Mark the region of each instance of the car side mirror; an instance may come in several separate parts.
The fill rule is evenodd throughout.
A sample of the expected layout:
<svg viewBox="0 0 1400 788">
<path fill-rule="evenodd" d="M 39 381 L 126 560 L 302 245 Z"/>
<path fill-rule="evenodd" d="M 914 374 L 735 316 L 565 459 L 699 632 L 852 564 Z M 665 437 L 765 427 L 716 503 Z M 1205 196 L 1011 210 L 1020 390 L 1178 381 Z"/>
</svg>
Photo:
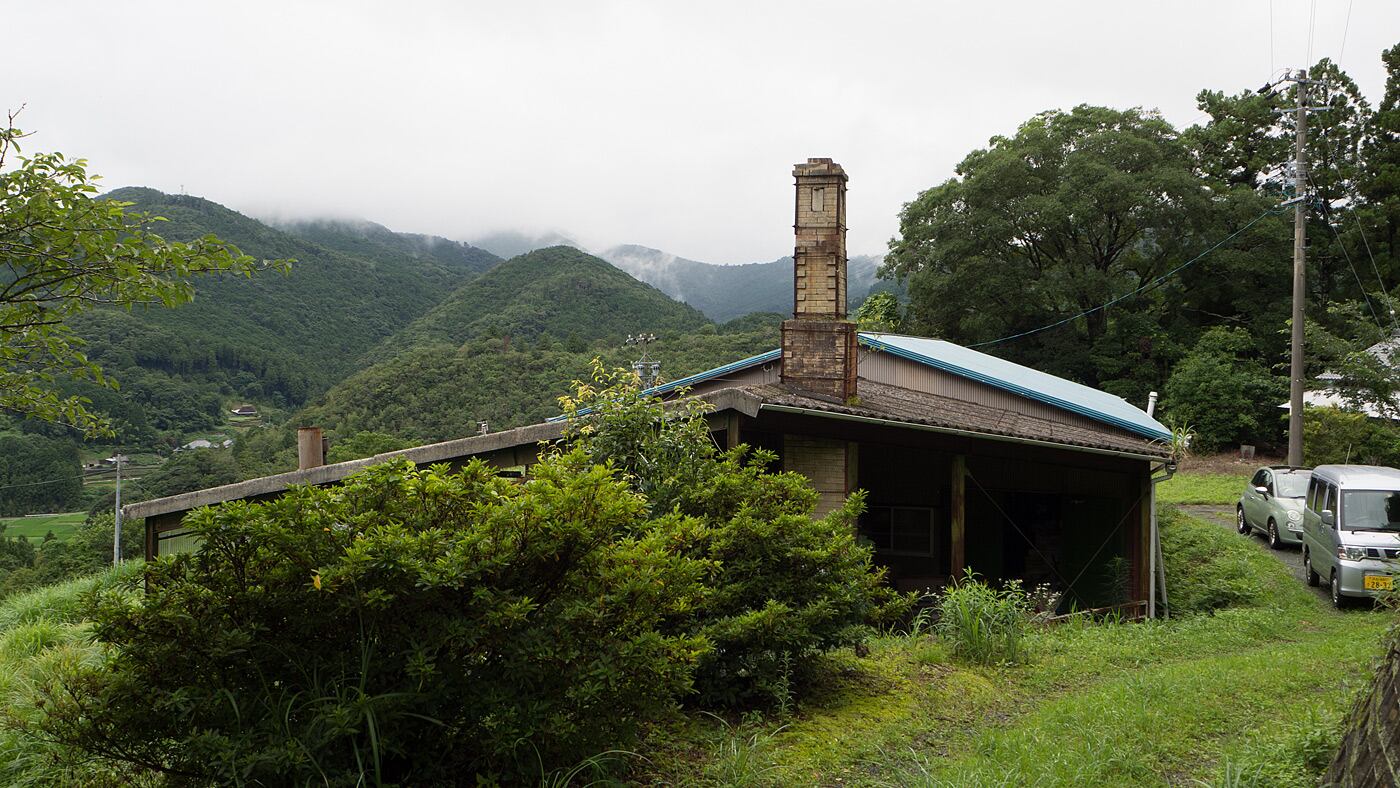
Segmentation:
<svg viewBox="0 0 1400 788">
<path fill-rule="evenodd" d="M 1320 514 L 1320 518 L 1323 525 L 1330 528 L 1335 526 L 1335 513 L 1331 510 L 1323 510 Z"/>
<path fill-rule="evenodd" d="M 1255 486 L 1254 491 L 1262 495 L 1268 495 L 1268 488 L 1264 486 Z"/>
</svg>

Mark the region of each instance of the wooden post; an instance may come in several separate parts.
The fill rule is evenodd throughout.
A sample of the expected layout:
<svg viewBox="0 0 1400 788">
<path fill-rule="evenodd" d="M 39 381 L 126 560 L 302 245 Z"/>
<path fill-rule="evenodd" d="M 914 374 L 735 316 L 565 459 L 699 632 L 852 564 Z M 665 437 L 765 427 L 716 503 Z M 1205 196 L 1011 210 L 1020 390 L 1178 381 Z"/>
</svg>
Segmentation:
<svg viewBox="0 0 1400 788">
<path fill-rule="evenodd" d="M 322 466 L 324 461 L 322 430 L 318 427 L 300 427 L 297 432 L 298 444 L 298 470 L 302 470 Z"/>
<path fill-rule="evenodd" d="M 966 456 L 961 454 L 954 456 L 952 464 L 950 506 L 951 545 L 950 568 L 951 580 L 958 581 L 963 576 L 966 563 L 965 548 L 966 472 Z"/>
<path fill-rule="evenodd" d="M 726 441 L 725 449 L 732 449 L 736 447 L 741 443 L 740 430 L 740 414 L 731 411 L 726 417 L 725 435 Z"/>
<path fill-rule="evenodd" d="M 1155 486 L 1152 480 L 1152 466 L 1147 462 L 1146 473 L 1141 484 L 1141 492 L 1138 505 L 1140 524 L 1136 547 L 1136 565 L 1133 569 L 1135 601 L 1146 599 L 1148 604 L 1148 618 L 1155 618 L 1156 608 L 1155 575 L 1156 568 L 1155 564 L 1156 526 L 1154 515 L 1155 507 Z"/>
</svg>

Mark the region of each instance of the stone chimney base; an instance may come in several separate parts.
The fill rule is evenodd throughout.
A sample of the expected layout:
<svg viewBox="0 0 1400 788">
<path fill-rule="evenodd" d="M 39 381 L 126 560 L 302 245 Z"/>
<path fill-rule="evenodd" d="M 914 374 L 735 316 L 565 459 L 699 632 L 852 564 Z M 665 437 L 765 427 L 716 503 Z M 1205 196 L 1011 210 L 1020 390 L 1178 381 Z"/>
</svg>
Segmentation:
<svg viewBox="0 0 1400 788">
<path fill-rule="evenodd" d="M 851 400 L 857 393 L 857 332 L 855 323 L 843 320 L 789 319 L 782 323 L 782 366 L 781 379 L 784 384 L 843 402 Z"/>
</svg>

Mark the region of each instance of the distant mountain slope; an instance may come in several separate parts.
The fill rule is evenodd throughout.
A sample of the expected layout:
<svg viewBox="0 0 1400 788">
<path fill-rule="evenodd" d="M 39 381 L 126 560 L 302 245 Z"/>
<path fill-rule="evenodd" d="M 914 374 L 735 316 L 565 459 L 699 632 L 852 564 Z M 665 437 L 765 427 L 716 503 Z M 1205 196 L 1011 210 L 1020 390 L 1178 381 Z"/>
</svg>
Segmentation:
<svg viewBox="0 0 1400 788">
<path fill-rule="evenodd" d="M 644 246 L 622 245 L 601 252 L 598 256 L 671 296 L 699 309 L 713 320 L 725 321 L 753 312 L 774 312 L 789 315 L 792 311 L 793 284 L 792 259 L 787 257 L 771 262 L 740 265 L 716 265 L 690 260 Z M 881 258 L 857 255 L 848 260 L 848 300 L 853 310 L 878 283 L 876 275 Z"/>
<path fill-rule="evenodd" d="M 410 259 L 433 261 L 449 269 L 459 269 L 475 273 L 481 273 L 495 266 L 502 258 L 482 248 L 436 236 L 394 232 L 379 224 L 365 220 L 350 221 L 344 220 L 320 219 L 269 223 L 276 228 L 327 248 L 382 261 L 400 256 Z"/>
<path fill-rule="evenodd" d="M 161 335 L 178 338 L 179 348 L 159 353 L 101 343 L 93 354 L 119 367 L 136 365 L 186 376 L 213 379 L 241 394 L 263 394 L 294 406 L 364 365 L 363 356 L 380 341 L 428 311 L 446 294 L 475 276 L 462 259 L 446 264 L 435 255 L 378 252 L 392 240 L 367 241 L 363 252 L 351 254 L 289 234 L 198 196 L 169 195 L 148 188 L 125 188 L 107 196 L 134 203 L 133 208 L 168 218 L 153 229 L 170 239 L 183 240 L 212 233 L 258 258 L 296 258 L 290 275 L 267 271 L 251 278 L 212 276 L 195 279 L 196 300 L 177 309 L 138 308 L 129 312 L 105 311 L 88 322 L 93 334 L 109 337 L 121 334 L 116 324 L 127 323 L 131 334 L 137 325 L 156 329 Z M 178 350 L 180 358 L 165 357 Z"/>
<path fill-rule="evenodd" d="M 487 421 L 493 430 L 539 422 L 559 413 L 558 397 L 569 392 L 570 381 L 587 378 L 591 358 L 600 357 L 609 368 L 624 367 L 638 356 L 636 349 L 605 340 L 571 349 L 557 338 L 541 338 L 529 343 L 516 341 L 508 347 L 498 340 L 481 340 L 458 345 L 418 345 L 350 376 L 297 416 L 297 422 L 315 424 L 331 431 L 333 441 L 361 431 L 383 432 L 418 442 L 438 441 L 475 434 L 479 421 Z M 781 316 L 767 315 L 718 327 L 709 324 L 689 333 L 669 333 L 648 349 L 652 358 L 661 360 L 663 380 L 673 380 L 778 347 Z M 290 453 L 282 465 L 267 468 L 268 473 L 289 469 Z"/>
<path fill-rule="evenodd" d="M 509 260 L 451 293 L 429 312 L 390 339 L 378 353 L 383 356 L 425 344 L 458 344 L 475 339 L 508 337 L 526 341 L 545 335 L 588 342 L 604 338 L 620 342 L 628 333 L 694 331 L 710 323 L 702 313 L 673 299 L 600 259 L 565 245 L 535 251 Z"/>
<path fill-rule="evenodd" d="M 551 232 L 533 235 L 512 231 L 500 231 L 473 238 L 470 242 L 474 246 L 488 251 L 504 259 L 508 259 L 537 250 L 555 246 L 567 246 L 579 249 L 583 248 L 578 242 L 558 232 Z"/>
</svg>

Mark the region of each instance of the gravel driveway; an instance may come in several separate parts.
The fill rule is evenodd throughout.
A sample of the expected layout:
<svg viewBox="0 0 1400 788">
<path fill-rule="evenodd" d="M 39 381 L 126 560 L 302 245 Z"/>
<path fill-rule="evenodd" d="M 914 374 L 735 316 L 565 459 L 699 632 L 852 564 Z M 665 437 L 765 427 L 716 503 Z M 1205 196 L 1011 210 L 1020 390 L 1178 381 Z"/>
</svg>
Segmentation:
<svg viewBox="0 0 1400 788">
<path fill-rule="evenodd" d="M 1219 525 L 1234 533 L 1236 528 L 1234 505 L 1178 505 L 1179 509 L 1193 516 Z M 1261 550 L 1271 555 L 1289 568 L 1291 574 L 1302 585 L 1306 587 L 1300 547 L 1286 546 L 1280 550 L 1270 550 L 1264 538 L 1256 534 L 1253 539 Z M 1330 605 L 1330 599 L 1326 588 L 1320 586 L 1308 589 Z M 1247 538 L 1236 534 L 1239 539 Z"/>
</svg>

